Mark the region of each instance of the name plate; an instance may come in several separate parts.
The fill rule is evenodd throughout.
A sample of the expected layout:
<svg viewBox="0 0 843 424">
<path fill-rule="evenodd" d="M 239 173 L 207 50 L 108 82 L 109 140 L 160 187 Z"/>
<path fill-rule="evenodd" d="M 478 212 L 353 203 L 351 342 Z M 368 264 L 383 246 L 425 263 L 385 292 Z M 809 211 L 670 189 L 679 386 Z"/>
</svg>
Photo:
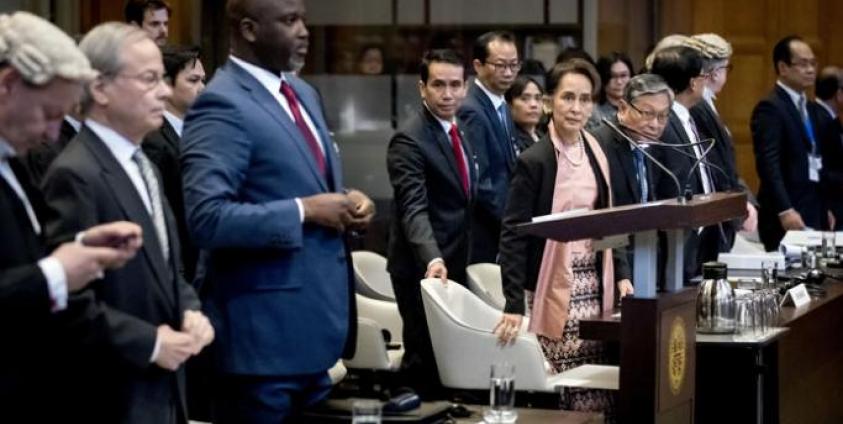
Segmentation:
<svg viewBox="0 0 843 424">
<path fill-rule="evenodd" d="M 795 307 L 799 308 L 810 303 L 810 297 L 804 284 L 800 284 L 788 290 L 785 296 L 782 300 L 782 304 L 785 305 L 791 304 Z"/>
</svg>

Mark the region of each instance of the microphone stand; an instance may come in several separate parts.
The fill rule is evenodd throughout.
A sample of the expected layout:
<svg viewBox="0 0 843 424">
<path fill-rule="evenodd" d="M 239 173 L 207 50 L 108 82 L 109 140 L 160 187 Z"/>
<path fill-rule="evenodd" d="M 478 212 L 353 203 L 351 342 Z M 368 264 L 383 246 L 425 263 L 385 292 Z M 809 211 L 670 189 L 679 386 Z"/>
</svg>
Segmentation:
<svg viewBox="0 0 843 424">
<path fill-rule="evenodd" d="M 680 184 L 679 180 L 675 174 L 659 161 L 656 159 L 643 148 L 638 143 L 628 136 L 608 119 L 604 117 L 602 120 L 612 131 L 619 135 L 631 145 L 631 146 L 639 151 L 668 175 L 672 178 L 676 186 L 677 194 L 677 202 L 680 204 L 686 204 L 688 199 L 683 195 L 682 185 Z"/>
</svg>

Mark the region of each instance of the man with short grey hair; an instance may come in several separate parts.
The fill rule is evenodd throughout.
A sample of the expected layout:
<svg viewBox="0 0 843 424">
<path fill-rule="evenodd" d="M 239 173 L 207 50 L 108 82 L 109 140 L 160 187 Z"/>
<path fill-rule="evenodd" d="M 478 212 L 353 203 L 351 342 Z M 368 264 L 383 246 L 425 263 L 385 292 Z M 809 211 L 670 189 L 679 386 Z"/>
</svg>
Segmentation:
<svg viewBox="0 0 843 424">
<path fill-rule="evenodd" d="M 667 122 L 674 96 L 672 91 L 660 76 L 644 73 L 631 78 L 627 84 L 615 118 L 609 123 L 603 122 L 592 132 L 605 152 L 609 166 L 613 201 L 616 206 L 643 203 L 655 200 L 654 166 L 641 150 L 648 148 L 647 143 L 660 139 Z M 634 265 L 633 249 L 629 248 L 626 253 L 630 266 Z M 638 147 L 632 145 L 626 137 L 636 142 Z M 621 135 L 615 128 L 621 130 Z"/>
<path fill-rule="evenodd" d="M 673 100 L 673 93 L 661 77 L 651 74 L 641 74 L 631 78 L 625 89 L 623 98 L 620 103 L 615 125 L 628 137 L 645 147 L 648 142 L 660 139 L 668 119 L 671 104 Z M 593 133 L 605 151 L 609 163 L 614 203 L 618 206 L 645 202 L 654 200 L 652 165 L 642 152 L 606 123 L 602 123 Z"/>
<path fill-rule="evenodd" d="M 11 15 L 0 15 L 0 233 L 4 237 L 0 247 L 0 332 L 3 336 L 3 347 L 0 351 L 0 422 L 56 422 L 70 404 L 68 397 L 70 381 L 65 378 L 70 352 L 64 342 L 69 293 L 82 289 L 102 274 L 103 269 L 119 267 L 133 256 L 140 244 L 141 228 L 127 221 L 87 228 L 80 226 L 69 242 L 61 243 L 50 253 L 43 242 L 44 220 L 48 212 L 40 193 L 29 181 L 19 157 L 43 142 L 56 140 L 64 114 L 76 103 L 83 83 L 96 76 L 88 61 L 69 37 L 47 21 L 25 12 L 18 12 Z"/>
<path fill-rule="evenodd" d="M 100 75 L 86 87 L 83 103 L 87 118 L 79 134 L 54 161 L 44 180 L 45 198 L 56 213 L 47 226 L 48 239 L 61 240 L 78 231 L 80 226 L 116 219 L 137 222 L 143 229 L 143 254 L 128 262 L 122 270 L 106 272 L 101 281 L 84 294 L 97 300 L 82 316 L 93 329 L 85 334 L 98 353 L 96 362 L 79 364 L 80 371 L 89 373 L 79 386 L 98 400 L 97 408 L 78 409 L 78 422 L 161 423 L 187 423 L 187 414 L 184 389 L 184 362 L 212 341 L 215 332 L 201 311 L 197 295 L 179 274 L 180 252 L 174 218 L 162 190 L 160 174 L 141 150 L 140 144 L 146 134 L 162 126 L 165 99 L 172 93 L 163 80 L 163 64 L 160 50 L 144 31 L 131 25 L 114 22 L 99 25 L 90 31 L 80 43 L 80 47 Z"/>
</svg>

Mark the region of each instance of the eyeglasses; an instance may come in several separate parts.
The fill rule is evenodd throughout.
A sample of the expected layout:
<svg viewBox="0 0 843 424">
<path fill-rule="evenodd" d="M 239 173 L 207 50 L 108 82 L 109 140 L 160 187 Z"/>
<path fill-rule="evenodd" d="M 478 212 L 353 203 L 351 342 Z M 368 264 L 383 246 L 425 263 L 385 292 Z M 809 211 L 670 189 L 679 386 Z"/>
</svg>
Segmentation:
<svg viewBox="0 0 843 424">
<path fill-rule="evenodd" d="M 154 71 L 146 71 L 139 74 L 132 75 L 122 74 L 119 73 L 112 76 L 117 79 L 118 77 L 135 80 L 139 82 L 145 91 L 151 90 L 157 87 L 161 83 L 163 82 L 163 75 L 158 73 Z"/>
<path fill-rule="evenodd" d="M 730 64 L 725 65 L 714 68 L 711 73 L 715 73 L 721 70 L 725 70 L 726 73 L 728 73 L 732 71 L 733 70 L 733 66 L 730 62 Z"/>
<path fill-rule="evenodd" d="M 669 110 L 662 113 L 657 113 L 652 111 L 648 111 L 642 110 L 637 107 L 631 102 L 627 102 L 630 106 L 633 109 L 642 116 L 645 120 L 649 121 L 655 119 L 658 123 L 663 124 L 667 122 L 669 118 Z"/>
<path fill-rule="evenodd" d="M 799 59 L 801 60 L 797 60 L 790 63 L 790 66 L 806 69 L 809 68 L 816 68 L 818 64 L 817 60 L 815 59 Z"/>
<path fill-rule="evenodd" d="M 578 101 L 583 106 L 590 106 L 593 102 L 593 98 L 590 94 L 577 96 L 575 93 L 567 92 L 558 97 L 564 105 L 569 107 L 574 105 Z"/>
<path fill-rule="evenodd" d="M 503 72 L 507 69 L 511 70 L 513 73 L 517 73 L 522 68 L 522 62 L 518 61 L 508 63 L 498 62 L 495 63 L 485 62 L 485 64 L 493 66 L 496 72 Z"/>
</svg>

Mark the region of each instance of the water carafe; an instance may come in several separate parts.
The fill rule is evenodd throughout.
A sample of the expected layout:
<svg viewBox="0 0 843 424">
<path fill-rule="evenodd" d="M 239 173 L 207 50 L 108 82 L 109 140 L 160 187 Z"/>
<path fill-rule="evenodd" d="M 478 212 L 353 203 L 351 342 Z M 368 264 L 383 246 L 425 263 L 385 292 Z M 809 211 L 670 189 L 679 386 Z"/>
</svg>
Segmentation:
<svg viewBox="0 0 843 424">
<path fill-rule="evenodd" d="M 701 333 L 715 333 L 724 334 L 733 333 L 736 328 L 736 314 L 735 295 L 733 289 L 727 280 L 727 268 L 725 264 L 717 262 L 708 262 L 703 265 L 703 280 L 698 289 L 697 300 L 697 331 Z"/>
</svg>

